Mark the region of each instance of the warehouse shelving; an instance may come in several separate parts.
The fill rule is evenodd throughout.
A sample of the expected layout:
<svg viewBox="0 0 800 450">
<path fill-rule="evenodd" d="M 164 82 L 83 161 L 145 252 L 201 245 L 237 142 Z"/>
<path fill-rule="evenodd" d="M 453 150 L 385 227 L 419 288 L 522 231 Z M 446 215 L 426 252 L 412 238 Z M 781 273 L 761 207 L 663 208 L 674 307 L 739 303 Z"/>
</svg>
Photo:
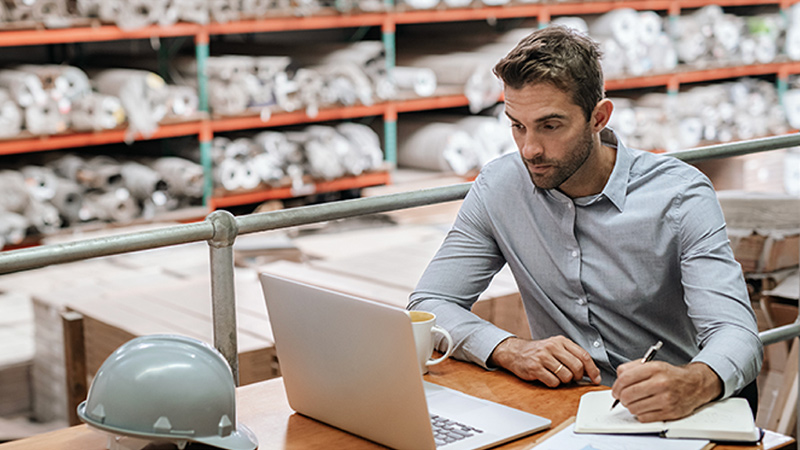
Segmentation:
<svg viewBox="0 0 800 450">
<path fill-rule="evenodd" d="M 179 23 L 168 27 L 150 26 L 133 30 L 124 30 L 112 25 L 101 25 L 92 20 L 89 25 L 62 29 L 8 29 L 0 31 L 0 47 L 176 37 L 194 37 L 198 61 L 208 57 L 209 36 L 219 35 L 362 27 L 380 27 L 386 48 L 388 66 L 394 65 L 395 32 L 397 25 L 443 22 L 488 20 L 511 18 L 537 18 L 541 24 L 548 22 L 552 16 L 598 14 L 617 8 L 664 11 L 671 15 L 679 14 L 682 9 L 698 8 L 711 3 L 706 0 L 621 0 L 617 1 L 575 2 L 544 4 L 514 4 L 502 6 L 423 10 L 404 10 L 400 7 L 388 7 L 386 12 L 343 14 L 323 14 L 305 17 L 271 17 L 222 23 L 199 24 Z M 384 120 L 386 160 L 391 164 L 396 160 L 396 122 L 400 113 L 462 107 L 469 103 L 464 95 L 449 93 L 432 97 L 400 99 L 376 104 L 320 109 L 316 116 L 310 117 L 304 112 L 262 112 L 234 117 L 220 117 L 208 114 L 205 91 L 206 79 L 199 78 L 201 109 L 207 114 L 187 122 L 163 124 L 148 140 L 182 136 L 198 136 L 208 177 L 206 203 L 209 208 L 214 208 L 294 196 L 292 188 L 276 188 L 251 193 L 222 195 L 212 190 L 210 182 L 210 143 L 215 133 L 376 116 Z M 681 84 L 757 75 L 776 75 L 779 80 L 800 72 L 800 62 L 788 61 L 754 65 L 697 69 L 682 67 L 673 73 L 606 80 L 608 91 L 664 86 L 670 91 L 676 91 Z M 51 136 L 25 136 L 0 141 L 0 156 L 124 142 L 125 129 L 89 133 L 67 133 Z M 315 192 L 363 187 L 391 182 L 390 170 L 378 173 L 316 183 Z M 722 0 L 713 3 L 722 6 L 776 5 L 785 10 L 796 0 Z"/>
</svg>

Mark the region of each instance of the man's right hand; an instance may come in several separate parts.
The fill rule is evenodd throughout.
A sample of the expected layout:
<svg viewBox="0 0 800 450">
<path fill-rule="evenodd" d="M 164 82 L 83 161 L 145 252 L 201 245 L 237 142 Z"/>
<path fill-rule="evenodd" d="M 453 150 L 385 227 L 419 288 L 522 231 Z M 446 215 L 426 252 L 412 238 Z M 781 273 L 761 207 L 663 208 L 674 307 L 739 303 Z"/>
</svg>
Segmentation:
<svg viewBox="0 0 800 450">
<path fill-rule="evenodd" d="M 588 352 L 564 336 L 557 336 L 542 340 L 529 340 L 512 337 L 501 342 L 494 350 L 489 359 L 489 365 L 505 368 L 523 380 L 539 380 L 550 388 L 588 376 L 594 384 L 600 384 L 601 378 L 600 372 Z"/>
</svg>

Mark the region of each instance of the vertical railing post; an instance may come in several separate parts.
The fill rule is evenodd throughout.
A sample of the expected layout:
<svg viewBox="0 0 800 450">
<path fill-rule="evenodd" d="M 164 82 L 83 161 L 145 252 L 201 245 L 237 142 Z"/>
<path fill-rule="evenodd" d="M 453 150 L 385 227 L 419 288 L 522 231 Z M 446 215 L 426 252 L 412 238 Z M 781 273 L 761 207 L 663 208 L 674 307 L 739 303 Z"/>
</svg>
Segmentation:
<svg viewBox="0 0 800 450">
<path fill-rule="evenodd" d="M 219 350 L 228 362 L 232 370 L 235 384 L 239 386 L 238 354 L 236 312 L 234 277 L 233 244 L 238 233 L 238 226 L 234 216 L 230 212 L 219 210 L 211 213 L 206 219 L 212 223 L 214 230 L 214 236 L 208 241 L 210 252 L 210 258 L 213 329 L 214 346 Z"/>
</svg>

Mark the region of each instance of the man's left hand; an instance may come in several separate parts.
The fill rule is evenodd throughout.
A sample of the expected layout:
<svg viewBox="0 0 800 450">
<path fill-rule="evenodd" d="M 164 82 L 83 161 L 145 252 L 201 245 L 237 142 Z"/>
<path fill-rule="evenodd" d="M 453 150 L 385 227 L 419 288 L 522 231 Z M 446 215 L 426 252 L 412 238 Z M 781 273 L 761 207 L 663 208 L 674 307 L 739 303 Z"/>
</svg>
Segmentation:
<svg viewBox="0 0 800 450">
<path fill-rule="evenodd" d="M 640 422 L 648 422 L 678 419 L 687 416 L 699 407 L 719 397 L 723 388 L 722 381 L 710 367 L 703 363 L 694 363 L 684 366 L 675 366 L 668 363 L 656 361 L 643 363 L 637 360 L 619 366 L 617 370 L 618 377 L 612 388 L 612 396 L 620 401 Z"/>
</svg>

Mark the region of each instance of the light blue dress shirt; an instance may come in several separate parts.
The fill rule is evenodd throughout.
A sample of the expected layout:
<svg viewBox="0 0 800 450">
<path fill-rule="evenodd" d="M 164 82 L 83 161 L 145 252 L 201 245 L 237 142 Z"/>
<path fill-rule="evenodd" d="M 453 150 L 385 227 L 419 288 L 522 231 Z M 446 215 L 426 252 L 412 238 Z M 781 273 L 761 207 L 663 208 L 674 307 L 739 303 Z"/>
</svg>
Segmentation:
<svg viewBox="0 0 800 450">
<path fill-rule="evenodd" d="M 761 367 L 763 351 L 740 265 L 735 261 L 725 229 L 724 219 L 711 182 L 699 170 L 675 158 L 626 148 L 609 128 L 601 133 L 604 144 L 616 149 L 616 162 L 608 182 L 600 195 L 571 199 L 560 191 L 535 188 L 518 153 L 507 154 L 485 165 L 470 190 L 449 233 L 410 297 L 409 309 L 425 309 L 437 314 L 437 323 L 449 330 L 457 346 L 454 356 L 485 366 L 494 348 L 511 334 L 473 315 L 469 310 L 494 275 L 508 263 L 517 283 L 534 340 L 563 334 L 588 351 L 601 371 L 603 384 L 614 384 L 617 365 L 640 357 L 659 339 L 665 343 L 655 359 L 681 365 L 694 361 L 705 362 L 723 379 L 725 398 L 755 379 Z"/>
</svg>

